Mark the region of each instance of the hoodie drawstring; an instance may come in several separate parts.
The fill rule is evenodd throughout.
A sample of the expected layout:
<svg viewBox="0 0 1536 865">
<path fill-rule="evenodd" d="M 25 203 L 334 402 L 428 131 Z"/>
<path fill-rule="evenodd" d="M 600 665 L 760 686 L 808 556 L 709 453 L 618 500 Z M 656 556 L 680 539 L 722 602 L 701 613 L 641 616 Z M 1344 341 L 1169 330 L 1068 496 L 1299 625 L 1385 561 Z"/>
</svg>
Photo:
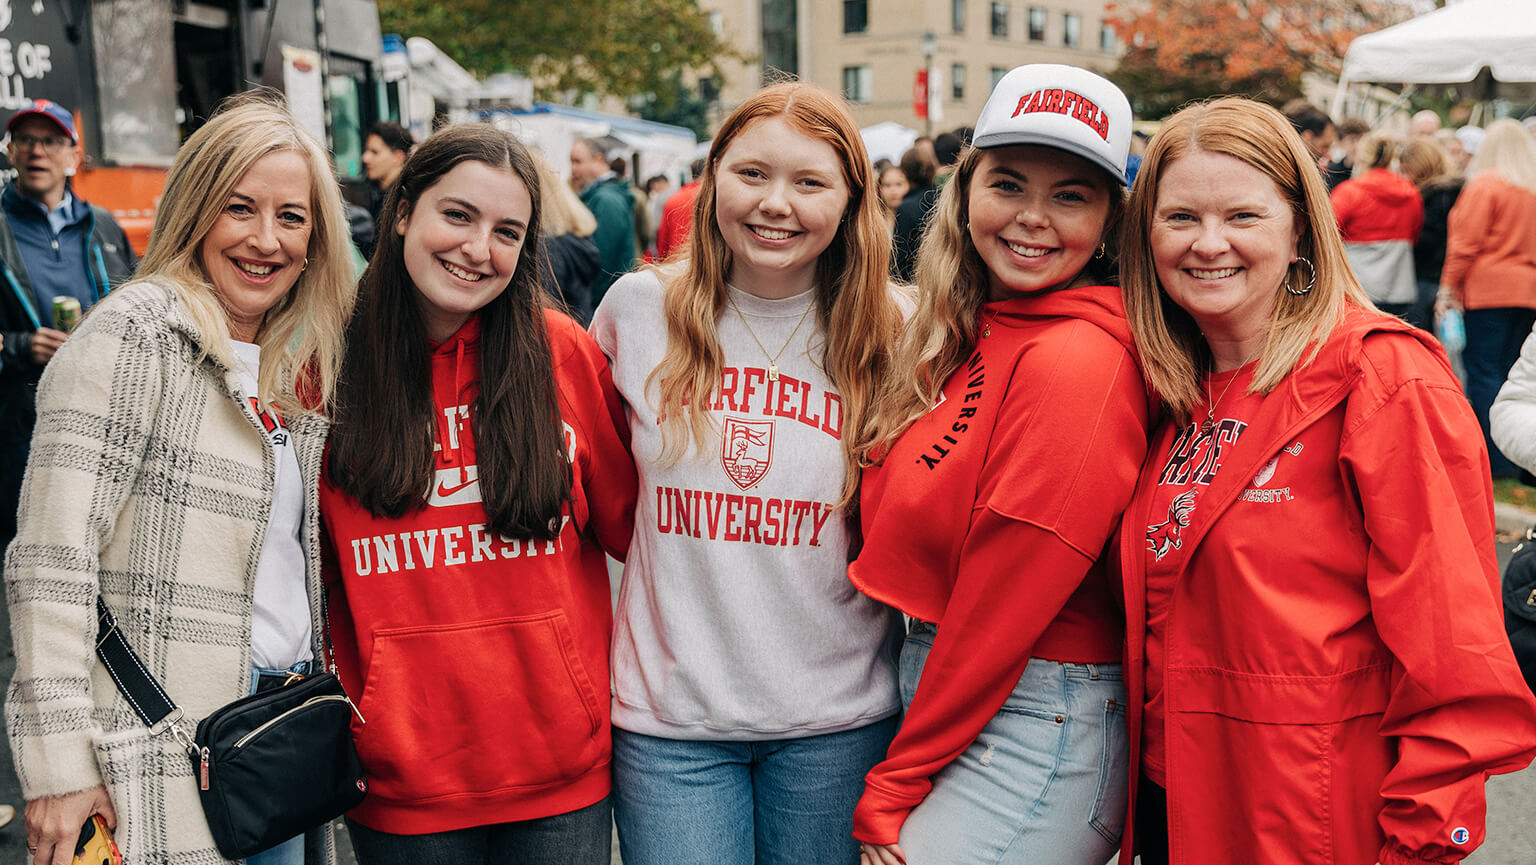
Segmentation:
<svg viewBox="0 0 1536 865">
<path fill-rule="evenodd" d="M 466 343 L 462 336 L 457 339 L 454 378 L 454 405 L 457 406 L 463 392 L 462 377 Z M 460 457 L 460 484 L 467 484 L 469 480 L 466 466 L 464 460 Z M 458 423 L 459 419 L 455 418 L 453 422 Z"/>
</svg>

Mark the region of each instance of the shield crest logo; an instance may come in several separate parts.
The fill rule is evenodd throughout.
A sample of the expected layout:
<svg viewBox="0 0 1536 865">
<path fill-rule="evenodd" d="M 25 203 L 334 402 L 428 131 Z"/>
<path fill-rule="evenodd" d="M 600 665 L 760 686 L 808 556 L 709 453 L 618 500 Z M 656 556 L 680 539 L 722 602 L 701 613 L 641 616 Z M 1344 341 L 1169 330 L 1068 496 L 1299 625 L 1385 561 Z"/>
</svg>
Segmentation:
<svg viewBox="0 0 1536 865">
<path fill-rule="evenodd" d="M 740 489 L 746 490 L 757 484 L 766 474 L 772 461 L 774 424 L 773 420 L 761 421 L 750 421 L 727 416 L 723 432 L 722 463 L 727 474 Z"/>
</svg>

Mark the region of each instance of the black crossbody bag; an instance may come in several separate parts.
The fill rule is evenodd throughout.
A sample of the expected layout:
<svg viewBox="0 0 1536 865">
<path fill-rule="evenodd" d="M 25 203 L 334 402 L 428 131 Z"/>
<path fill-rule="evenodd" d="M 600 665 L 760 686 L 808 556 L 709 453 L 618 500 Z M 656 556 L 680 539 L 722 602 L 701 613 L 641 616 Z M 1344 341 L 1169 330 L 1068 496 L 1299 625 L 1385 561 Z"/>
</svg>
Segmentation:
<svg viewBox="0 0 1536 865">
<path fill-rule="evenodd" d="M 1536 526 L 1525 532 L 1525 540 L 1513 550 L 1502 577 L 1502 590 L 1505 626 L 1513 652 L 1528 686 L 1536 692 L 1536 542 Z"/>
<path fill-rule="evenodd" d="M 97 655 L 140 719 L 157 735 L 169 731 L 191 758 L 199 785 L 201 803 L 219 853 L 230 859 L 244 859 L 334 819 L 361 802 L 368 788 L 350 730 L 350 717 L 356 710 L 336 677 L 329 673 L 297 677 L 285 686 L 253 694 L 223 706 L 198 723 L 191 737 L 180 723 L 184 714 L 149 672 L 120 633 L 111 613 L 99 597 Z"/>
</svg>

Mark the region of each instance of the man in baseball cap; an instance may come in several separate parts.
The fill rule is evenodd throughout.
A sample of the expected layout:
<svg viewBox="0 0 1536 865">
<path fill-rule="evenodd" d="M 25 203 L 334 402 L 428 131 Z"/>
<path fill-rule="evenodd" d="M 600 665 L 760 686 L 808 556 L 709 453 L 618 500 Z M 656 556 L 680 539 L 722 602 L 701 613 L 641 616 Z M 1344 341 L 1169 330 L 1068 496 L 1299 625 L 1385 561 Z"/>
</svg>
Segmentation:
<svg viewBox="0 0 1536 865">
<path fill-rule="evenodd" d="M 73 195 L 69 179 L 80 161 L 78 130 L 69 110 L 50 100 L 38 99 L 13 114 L 6 123 L 6 154 L 17 175 L 0 190 L 0 484 L 0 550 L 14 534 L 20 485 L 35 417 L 34 394 L 44 367 L 68 335 L 54 326 L 54 299 L 75 298 L 83 312 L 132 273 L 137 261 L 123 231 L 106 209 L 93 206 Z"/>
</svg>

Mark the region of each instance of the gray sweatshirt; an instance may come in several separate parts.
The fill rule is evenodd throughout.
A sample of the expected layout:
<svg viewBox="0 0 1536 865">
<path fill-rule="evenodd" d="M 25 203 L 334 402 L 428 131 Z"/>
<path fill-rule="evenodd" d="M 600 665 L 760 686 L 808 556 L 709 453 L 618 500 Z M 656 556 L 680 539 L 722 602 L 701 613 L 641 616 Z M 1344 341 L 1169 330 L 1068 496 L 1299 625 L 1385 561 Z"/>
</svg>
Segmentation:
<svg viewBox="0 0 1536 865">
<path fill-rule="evenodd" d="M 655 411 L 660 389 L 645 382 L 664 356 L 667 340 L 660 280 L 654 271 L 625 275 L 611 288 L 594 316 L 592 332 L 610 361 L 616 386 L 625 399 L 640 483 L 635 529 L 619 597 L 613 644 L 613 725 L 632 732 L 674 739 L 742 741 L 797 737 L 853 729 L 896 714 L 900 710 L 895 661 L 902 632 L 898 613 L 859 594 L 846 577 L 850 537 L 843 512 L 833 510 L 842 485 L 841 401 L 819 365 L 823 335 L 814 309 L 795 332 L 814 293 L 770 301 L 728 287 L 742 315 L 727 305 L 717 324 L 725 365 L 711 408 L 715 426 L 711 439 L 672 466 L 661 464 L 662 434 Z M 780 350 L 777 380 L 769 380 L 770 354 Z"/>
</svg>

